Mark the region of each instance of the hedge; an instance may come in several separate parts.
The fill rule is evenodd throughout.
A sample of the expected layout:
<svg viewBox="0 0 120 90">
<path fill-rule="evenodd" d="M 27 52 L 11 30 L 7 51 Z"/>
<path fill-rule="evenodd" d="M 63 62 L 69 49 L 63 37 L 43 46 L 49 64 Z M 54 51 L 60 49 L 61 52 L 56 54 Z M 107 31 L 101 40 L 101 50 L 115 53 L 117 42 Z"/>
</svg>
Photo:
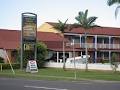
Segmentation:
<svg viewBox="0 0 120 90">
<path fill-rule="evenodd" d="M 0 69 L 2 64 L 2 69 L 11 69 L 10 64 L 8 64 L 0 63 Z M 18 64 L 14 63 L 16 64 L 12 64 L 13 69 L 20 69 L 20 64 L 16 63 Z"/>
</svg>

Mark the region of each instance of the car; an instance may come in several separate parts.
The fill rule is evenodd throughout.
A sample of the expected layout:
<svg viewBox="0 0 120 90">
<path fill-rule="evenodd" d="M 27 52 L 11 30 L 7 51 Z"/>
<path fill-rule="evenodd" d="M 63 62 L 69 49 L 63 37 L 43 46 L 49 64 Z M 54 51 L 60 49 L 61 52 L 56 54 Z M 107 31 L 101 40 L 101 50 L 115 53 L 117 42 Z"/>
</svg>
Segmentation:
<svg viewBox="0 0 120 90">
<path fill-rule="evenodd" d="M 66 63 L 72 64 L 72 62 L 73 64 L 75 59 L 75 63 L 78 63 L 76 64 L 81 63 L 86 63 L 86 55 L 81 55 L 83 56 L 79 56 L 74 58 L 75 57 L 69 58 L 67 58 Z M 88 60 L 90 57 L 90 55 L 88 55 Z"/>
</svg>

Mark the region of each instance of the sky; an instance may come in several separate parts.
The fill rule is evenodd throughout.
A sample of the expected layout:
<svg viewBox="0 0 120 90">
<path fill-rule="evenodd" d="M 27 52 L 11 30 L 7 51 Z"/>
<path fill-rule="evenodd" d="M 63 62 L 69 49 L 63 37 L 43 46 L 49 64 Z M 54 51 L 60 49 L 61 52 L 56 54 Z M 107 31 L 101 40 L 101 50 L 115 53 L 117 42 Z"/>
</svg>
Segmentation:
<svg viewBox="0 0 120 90">
<path fill-rule="evenodd" d="M 96 24 L 100 26 L 109 27 L 115 27 L 120 28 L 120 19 L 119 12 L 117 19 L 115 19 L 115 11 L 116 5 L 110 6 L 112 7 L 107 6 L 107 0 L 0 0 L 0 28 L 3 29 L 8 29 L 21 30 L 21 14 L 25 12 L 31 12 L 37 14 L 37 25 L 38 27 L 44 23 L 45 22 L 58 22 L 58 20 L 60 20 L 64 22 L 67 18 L 68 20 L 67 24 L 68 23 L 73 24 L 71 23 L 76 23 L 75 17 L 78 16 L 78 12 L 81 11 L 86 11 L 84 10 L 88 9 L 88 16 L 94 16 L 98 17 L 95 23 Z"/>
</svg>

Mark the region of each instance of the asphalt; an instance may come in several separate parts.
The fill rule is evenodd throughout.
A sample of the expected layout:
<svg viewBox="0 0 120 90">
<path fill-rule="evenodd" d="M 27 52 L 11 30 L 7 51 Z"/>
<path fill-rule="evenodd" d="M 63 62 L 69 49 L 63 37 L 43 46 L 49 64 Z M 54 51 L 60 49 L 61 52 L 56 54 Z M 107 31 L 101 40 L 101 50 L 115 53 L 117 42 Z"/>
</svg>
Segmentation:
<svg viewBox="0 0 120 90">
<path fill-rule="evenodd" d="M 93 80 L 95 81 L 90 80 L 92 81 L 85 80 L 81 81 L 57 81 L 41 80 L 31 80 L 23 79 L 7 78 L 0 78 L 0 90 L 120 90 L 120 82 L 107 81 Z"/>
</svg>

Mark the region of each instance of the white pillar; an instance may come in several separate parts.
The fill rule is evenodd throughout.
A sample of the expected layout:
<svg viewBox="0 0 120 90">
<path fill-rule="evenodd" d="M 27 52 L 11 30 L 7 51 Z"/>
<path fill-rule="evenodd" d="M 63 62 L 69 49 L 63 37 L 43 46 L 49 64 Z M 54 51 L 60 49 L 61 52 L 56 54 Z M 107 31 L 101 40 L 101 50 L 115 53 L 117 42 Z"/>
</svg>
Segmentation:
<svg viewBox="0 0 120 90">
<path fill-rule="evenodd" d="M 82 55 L 82 50 L 81 52 L 81 57 Z"/>
<path fill-rule="evenodd" d="M 109 51 L 109 63 L 111 63 L 111 51 Z"/>
<path fill-rule="evenodd" d="M 111 49 L 111 36 L 109 36 L 109 49 Z"/>
<path fill-rule="evenodd" d="M 57 63 L 59 63 L 59 52 L 57 52 Z"/>
<path fill-rule="evenodd" d="M 69 52 L 69 58 L 73 57 L 72 56 L 72 52 Z"/>
<path fill-rule="evenodd" d="M 97 35 L 95 35 L 95 49 L 97 49 Z"/>
<path fill-rule="evenodd" d="M 81 34 L 79 35 L 80 39 L 80 49 L 81 47 Z"/>
<path fill-rule="evenodd" d="M 97 63 L 97 51 L 95 51 L 95 63 Z"/>
</svg>

